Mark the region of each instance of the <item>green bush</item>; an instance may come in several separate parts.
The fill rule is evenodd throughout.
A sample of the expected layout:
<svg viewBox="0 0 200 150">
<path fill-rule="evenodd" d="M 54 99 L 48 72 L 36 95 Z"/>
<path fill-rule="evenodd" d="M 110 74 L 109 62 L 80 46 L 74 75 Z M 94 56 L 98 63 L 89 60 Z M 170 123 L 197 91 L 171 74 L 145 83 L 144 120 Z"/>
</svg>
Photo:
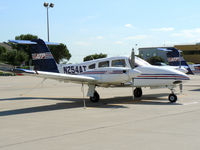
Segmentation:
<svg viewBox="0 0 200 150">
<path fill-rule="evenodd" d="M 101 58 L 106 58 L 107 56 L 107 54 L 99 53 L 101 54 L 97 54 L 89 55 L 85 57 L 84 57 L 83 61 L 87 61 Z"/>
<path fill-rule="evenodd" d="M 147 62 L 151 63 L 150 64 L 154 65 L 159 62 L 165 62 L 165 61 L 162 57 L 156 56 L 154 56 L 152 57 L 148 59 L 147 58 Z"/>
</svg>

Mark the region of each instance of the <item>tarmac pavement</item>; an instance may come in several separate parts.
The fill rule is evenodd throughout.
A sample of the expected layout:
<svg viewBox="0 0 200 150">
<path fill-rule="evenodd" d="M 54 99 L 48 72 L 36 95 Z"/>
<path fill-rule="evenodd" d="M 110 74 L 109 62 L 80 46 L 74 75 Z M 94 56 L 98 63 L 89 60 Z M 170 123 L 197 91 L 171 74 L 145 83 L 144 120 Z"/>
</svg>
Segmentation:
<svg viewBox="0 0 200 150">
<path fill-rule="evenodd" d="M 0 149 L 5 150 L 33 150 L 37 149 L 50 150 L 121 150 L 130 150 L 136 149 L 141 150 L 170 150 L 168 149 L 195 150 L 200 149 L 200 76 L 191 76 L 191 80 L 185 83 L 183 87 L 183 93 L 178 95 L 178 102 L 173 104 L 168 101 L 168 96 L 171 90 L 165 89 L 155 89 L 143 88 L 143 98 L 132 100 L 132 88 L 97 88 L 101 98 L 100 103 L 91 103 L 86 96 L 87 90 L 87 86 L 83 86 L 76 84 L 59 82 L 52 80 L 45 80 L 38 78 L 22 76 L 16 76 L 14 77 L 0 77 Z M 176 92 L 180 93 L 178 87 Z M 83 106 L 85 101 L 86 107 Z"/>
</svg>

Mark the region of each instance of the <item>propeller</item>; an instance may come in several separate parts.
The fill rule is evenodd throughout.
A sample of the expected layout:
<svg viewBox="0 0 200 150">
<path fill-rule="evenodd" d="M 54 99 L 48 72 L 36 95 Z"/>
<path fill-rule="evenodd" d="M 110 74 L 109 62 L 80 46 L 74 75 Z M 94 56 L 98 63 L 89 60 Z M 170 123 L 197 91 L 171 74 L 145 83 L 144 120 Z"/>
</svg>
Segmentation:
<svg viewBox="0 0 200 150">
<path fill-rule="evenodd" d="M 135 57 L 134 48 L 132 48 L 131 56 L 130 60 L 130 64 L 131 68 L 129 72 L 130 79 L 131 77 L 132 79 L 132 84 L 134 87 L 134 78 L 141 74 L 142 73 L 138 70 L 133 68 L 135 68 Z"/>
<path fill-rule="evenodd" d="M 130 62 L 131 68 L 131 72 L 132 72 L 136 71 L 134 70 L 135 64 L 135 55 L 134 48 L 132 48 L 131 57 Z M 132 77 L 132 93 L 134 90 L 134 77 Z M 133 94 L 133 97 L 132 97 L 134 101 L 134 92 Z"/>
<path fill-rule="evenodd" d="M 135 57 L 134 48 L 132 48 L 131 57 L 130 64 L 132 69 L 134 69 L 135 61 Z"/>
</svg>

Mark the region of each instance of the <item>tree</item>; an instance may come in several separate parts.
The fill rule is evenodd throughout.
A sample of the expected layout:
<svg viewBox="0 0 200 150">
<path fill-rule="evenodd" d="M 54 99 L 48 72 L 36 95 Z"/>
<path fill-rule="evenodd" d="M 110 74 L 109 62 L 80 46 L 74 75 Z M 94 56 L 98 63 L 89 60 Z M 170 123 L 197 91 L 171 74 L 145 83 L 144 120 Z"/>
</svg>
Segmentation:
<svg viewBox="0 0 200 150">
<path fill-rule="evenodd" d="M 58 63 L 63 59 L 65 59 L 69 60 L 71 58 L 71 54 L 70 54 L 68 49 L 66 45 L 61 43 L 60 45 L 52 45 L 48 46 L 51 52 L 54 57 L 55 61 Z"/>
<path fill-rule="evenodd" d="M 30 51 L 31 45 L 26 45 L 16 44 L 10 43 L 13 49 L 15 49 L 19 51 L 23 51 L 27 53 L 28 55 L 28 60 L 26 61 L 31 60 L 32 60 L 32 56 Z M 15 39 L 16 40 L 31 40 L 38 39 L 38 36 L 29 34 L 21 34 L 20 36 L 16 36 Z M 29 63 L 28 61 L 27 64 Z"/>
<path fill-rule="evenodd" d="M 16 64 L 16 65 L 20 65 L 25 62 L 28 61 L 29 56 L 28 55 L 28 54 L 23 51 L 17 51 L 17 54 L 15 58 Z"/>
<path fill-rule="evenodd" d="M 3 61 L 4 58 L 3 55 L 7 50 L 5 47 L 1 46 L 0 47 L 0 61 Z"/>
<path fill-rule="evenodd" d="M 83 61 L 87 61 L 101 58 L 106 58 L 107 56 L 107 54 L 103 54 L 103 53 L 98 54 L 94 53 L 96 54 L 89 55 L 83 58 Z"/>
<path fill-rule="evenodd" d="M 154 56 L 146 60 L 151 64 L 154 65 L 159 62 L 165 62 L 163 58 L 158 56 Z"/>
<path fill-rule="evenodd" d="M 8 63 L 8 64 L 15 65 L 16 63 L 16 59 L 15 59 L 17 52 L 16 50 L 11 50 L 13 51 L 7 51 L 7 52 L 3 54 L 4 61 Z"/>
<path fill-rule="evenodd" d="M 9 51 L 6 51 L 2 54 L 1 59 L 3 62 L 10 64 L 14 66 L 18 66 L 22 64 L 24 62 L 28 60 L 28 55 L 24 52 L 22 51 L 13 50 Z"/>
</svg>

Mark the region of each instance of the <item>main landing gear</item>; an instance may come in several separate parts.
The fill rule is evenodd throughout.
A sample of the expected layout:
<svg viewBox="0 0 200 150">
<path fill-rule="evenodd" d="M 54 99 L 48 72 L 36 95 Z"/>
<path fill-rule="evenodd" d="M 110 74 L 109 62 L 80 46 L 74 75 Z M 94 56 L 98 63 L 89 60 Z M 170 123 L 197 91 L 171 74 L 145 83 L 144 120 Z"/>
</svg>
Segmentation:
<svg viewBox="0 0 200 150">
<path fill-rule="evenodd" d="M 141 88 L 137 88 L 133 91 L 134 97 L 138 97 L 137 98 L 142 96 L 142 89 Z"/>
<path fill-rule="evenodd" d="M 100 98 L 100 97 L 97 91 L 95 89 L 93 96 L 90 96 L 90 101 L 94 103 L 98 102 Z"/>
<path fill-rule="evenodd" d="M 99 102 L 100 98 L 99 94 L 98 93 L 95 89 L 96 85 L 88 85 L 89 89 L 88 87 L 88 91 L 87 96 L 90 97 L 90 101 L 95 103 L 98 102 Z"/>
</svg>

